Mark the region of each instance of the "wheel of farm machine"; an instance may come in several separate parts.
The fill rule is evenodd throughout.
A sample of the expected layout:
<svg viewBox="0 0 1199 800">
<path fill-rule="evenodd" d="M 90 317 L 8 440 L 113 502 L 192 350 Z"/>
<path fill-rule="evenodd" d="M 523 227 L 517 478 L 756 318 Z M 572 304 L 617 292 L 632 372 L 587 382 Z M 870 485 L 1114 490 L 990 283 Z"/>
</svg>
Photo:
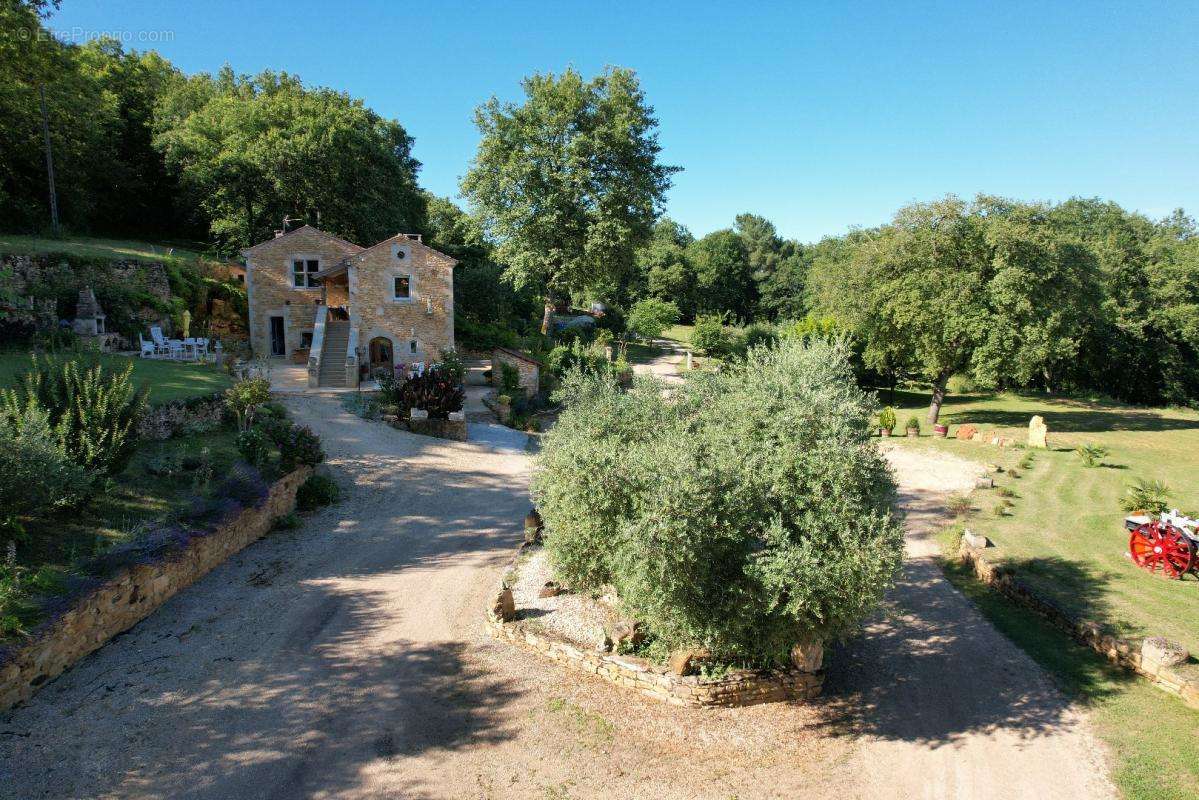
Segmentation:
<svg viewBox="0 0 1199 800">
<path fill-rule="evenodd" d="M 1194 548 L 1191 542 L 1177 527 L 1155 520 L 1136 527 L 1130 534 L 1129 551 L 1134 562 L 1139 566 L 1152 572 L 1161 571 L 1164 576 L 1173 579 L 1177 579 L 1190 570 L 1195 560 Z"/>
</svg>

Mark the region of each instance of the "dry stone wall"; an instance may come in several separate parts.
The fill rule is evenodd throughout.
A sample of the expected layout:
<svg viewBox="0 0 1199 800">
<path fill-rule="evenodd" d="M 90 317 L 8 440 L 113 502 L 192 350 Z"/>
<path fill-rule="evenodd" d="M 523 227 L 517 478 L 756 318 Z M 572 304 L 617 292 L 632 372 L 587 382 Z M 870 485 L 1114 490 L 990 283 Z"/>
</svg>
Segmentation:
<svg viewBox="0 0 1199 800">
<path fill-rule="evenodd" d="M 989 558 L 984 549 L 968 543 L 963 539 L 959 556 L 971 565 L 978 579 L 1012 600 L 1033 610 L 1080 642 L 1111 661 L 1149 680 L 1160 688 L 1178 696 L 1190 707 L 1199 709 L 1199 672 L 1194 665 L 1179 665 L 1164 663 L 1154 657 L 1160 648 L 1151 640 L 1149 648 L 1145 647 L 1145 640 L 1121 638 L 1105 633 L 1101 624 L 1076 617 L 1023 581 L 1009 569 Z"/>
<path fill-rule="evenodd" d="M 674 705 L 699 707 L 712 706 L 735 707 L 782 701 L 796 701 L 814 698 L 821 692 L 825 676 L 824 671 L 805 672 L 794 669 L 758 670 L 734 670 L 721 679 L 709 679 L 695 675 L 675 675 L 668 668 L 634 656 L 587 650 L 558 636 L 536 628 L 527 620 L 522 620 L 513 600 L 511 590 L 502 584 L 486 612 L 486 623 L 492 636 L 537 653 L 568 668 L 597 676 L 617 685 L 638 691 L 645 695 Z M 527 543 L 521 546 L 516 559 L 504 570 L 505 574 L 514 568 L 520 554 L 531 545 Z"/>
<path fill-rule="evenodd" d="M 98 584 L 72 599 L 23 643 L 0 650 L 0 712 L 28 699 L 40 688 L 82 658 L 105 644 L 111 637 L 134 626 L 176 594 L 270 530 L 275 519 L 294 510 L 296 492 L 313 470 L 304 466 L 274 483 L 258 503 L 238 508 L 234 514 L 208 530 L 195 532 L 181 547 L 172 548 L 148 562 L 123 567 Z"/>
</svg>

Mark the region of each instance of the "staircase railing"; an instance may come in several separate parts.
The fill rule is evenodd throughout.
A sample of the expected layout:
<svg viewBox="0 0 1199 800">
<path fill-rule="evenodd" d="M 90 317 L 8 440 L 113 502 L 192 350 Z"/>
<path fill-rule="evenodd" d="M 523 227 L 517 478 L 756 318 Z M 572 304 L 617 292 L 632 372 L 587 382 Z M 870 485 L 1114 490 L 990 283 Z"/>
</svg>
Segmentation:
<svg viewBox="0 0 1199 800">
<path fill-rule="evenodd" d="M 345 362 L 346 378 L 346 386 L 350 388 L 359 386 L 359 370 L 357 350 L 358 350 L 358 336 L 357 329 L 351 325 L 347 342 Z"/>
<path fill-rule="evenodd" d="M 327 306 L 319 305 L 316 309 L 313 332 L 307 368 L 307 383 L 310 388 L 316 388 L 319 384 L 320 361 L 324 342 L 325 329 L 328 312 Z"/>
</svg>

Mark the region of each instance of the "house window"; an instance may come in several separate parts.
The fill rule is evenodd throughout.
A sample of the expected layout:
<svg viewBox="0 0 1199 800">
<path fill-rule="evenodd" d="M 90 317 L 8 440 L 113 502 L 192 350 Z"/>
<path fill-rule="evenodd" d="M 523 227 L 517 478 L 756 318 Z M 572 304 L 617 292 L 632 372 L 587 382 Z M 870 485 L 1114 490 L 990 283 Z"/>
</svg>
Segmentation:
<svg viewBox="0 0 1199 800">
<path fill-rule="evenodd" d="M 416 340 L 410 340 L 409 344 L 410 354 L 417 354 L 418 344 Z"/>
<path fill-rule="evenodd" d="M 320 264 L 318 259 L 302 259 L 298 258 L 293 260 L 292 264 L 293 276 L 293 285 L 297 288 L 318 288 L 319 285 L 315 279 L 315 274 L 320 270 Z"/>
<path fill-rule="evenodd" d="M 313 331 L 305 331 L 301 333 L 301 349 L 310 349 L 312 344 L 313 335 Z"/>
<path fill-rule="evenodd" d="M 411 298 L 411 275 L 398 275 L 394 277 L 394 299 L 401 300 Z"/>
</svg>

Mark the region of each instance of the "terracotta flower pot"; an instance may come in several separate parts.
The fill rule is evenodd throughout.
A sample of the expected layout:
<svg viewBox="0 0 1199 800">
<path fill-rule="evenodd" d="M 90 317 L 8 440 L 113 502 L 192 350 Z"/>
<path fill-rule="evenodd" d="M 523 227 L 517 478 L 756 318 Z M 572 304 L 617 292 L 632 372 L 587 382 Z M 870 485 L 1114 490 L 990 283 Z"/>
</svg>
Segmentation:
<svg viewBox="0 0 1199 800">
<path fill-rule="evenodd" d="M 919 436 L 920 432 L 919 428 L 907 428 L 906 433 L 907 437 L 914 438 Z"/>
<path fill-rule="evenodd" d="M 880 436 L 884 438 L 889 438 L 892 434 L 892 429 L 888 428 L 881 428 L 879 432 Z"/>
<path fill-rule="evenodd" d="M 934 424 L 933 428 L 934 436 L 940 438 L 946 438 L 948 431 L 948 426 L 940 424 Z"/>
</svg>

